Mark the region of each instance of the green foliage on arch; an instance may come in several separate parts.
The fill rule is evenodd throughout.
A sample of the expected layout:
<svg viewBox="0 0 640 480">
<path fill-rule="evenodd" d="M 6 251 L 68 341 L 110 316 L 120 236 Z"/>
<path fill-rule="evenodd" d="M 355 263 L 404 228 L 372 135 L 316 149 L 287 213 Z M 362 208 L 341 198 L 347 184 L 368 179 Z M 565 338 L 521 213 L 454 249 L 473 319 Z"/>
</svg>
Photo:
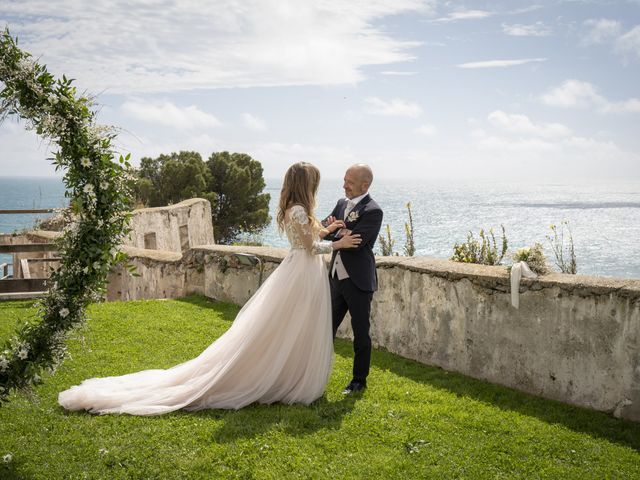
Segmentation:
<svg viewBox="0 0 640 480">
<path fill-rule="evenodd" d="M 86 305 L 103 297 L 108 272 L 112 266 L 127 259 L 118 247 L 129 232 L 128 225 L 131 207 L 130 183 L 131 179 L 128 157 L 118 156 L 111 146 L 116 134 L 112 128 L 96 125 L 92 99 L 79 93 L 68 78 L 57 79 L 20 47 L 6 28 L 0 35 L 0 122 L 11 116 L 26 121 L 26 127 L 59 147 L 53 159 L 56 171 L 63 170 L 66 195 L 70 199 L 69 221 L 58 242 L 61 260 L 59 269 L 53 272 L 47 284 L 48 292 L 39 304 L 39 322 L 20 324 L 14 335 L 0 346 L 0 406 L 12 390 L 22 389 L 39 382 L 44 371 L 52 371 L 64 359 L 66 333 L 84 321 Z"/>
</svg>

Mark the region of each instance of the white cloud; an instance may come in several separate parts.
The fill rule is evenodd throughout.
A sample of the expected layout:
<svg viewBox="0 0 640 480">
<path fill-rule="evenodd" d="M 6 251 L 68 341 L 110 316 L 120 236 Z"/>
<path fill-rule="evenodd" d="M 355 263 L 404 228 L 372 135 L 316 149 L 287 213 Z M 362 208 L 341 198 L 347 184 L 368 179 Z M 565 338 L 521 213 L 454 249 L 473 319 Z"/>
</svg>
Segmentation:
<svg viewBox="0 0 640 480">
<path fill-rule="evenodd" d="M 601 108 L 602 113 L 640 113 L 640 99 L 636 98 L 633 98 L 628 100 L 620 102 L 611 102 L 607 101 Z"/>
<path fill-rule="evenodd" d="M 364 78 L 363 67 L 411 61 L 414 57 L 410 52 L 418 43 L 395 38 L 377 25 L 385 17 L 409 13 L 428 15 L 433 12 L 434 0 L 326 0 L 322 2 L 291 0 L 235 0 L 197 1 L 131 2 L 124 0 L 85 2 L 78 0 L 3 0 L 0 4 L 0 18 L 10 18 L 11 33 L 20 37 L 22 46 L 46 63 L 54 73 L 75 77 L 80 88 L 113 93 L 152 92 L 202 88 L 290 85 L 328 85 L 356 83 Z"/>
<path fill-rule="evenodd" d="M 526 115 L 518 114 L 509 114 L 500 110 L 489 113 L 487 118 L 490 124 L 506 132 L 515 134 L 536 136 L 543 137 L 564 137 L 571 135 L 571 130 L 564 125 L 557 123 L 546 123 L 534 124 Z"/>
<path fill-rule="evenodd" d="M 640 25 L 634 27 L 634 28 L 617 39 L 615 48 L 617 53 L 622 54 L 620 55 L 635 57 L 640 60 Z"/>
<path fill-rule="evenodd" d="M 561 85 L 551 89 L 541 97 L 544 103 L 551 106 L 564 107 L 585 107 L 596 104 L 602 103 L 602 98 L 597 92 L 596 87 L 589 83 L 577 80 L 567 80 Z"/>
<path fill-rule="evenodd" d="M 393 76 L 411 76 L 417 74 L 417 72 L 413 71 L 382 71 L 380 72 L 382 75 Z"/>
<path fill-rule="evenodd" d="M 438 22 L 446 23 L 461 20 L 465 20 L 480 19 L 488 17 L 492 15 L 492 12 L 487 11 L 483 10 L 457 10 L 444 17 L 441 17 L 433 21 Z"/>
<path fill-rule="evenodd" d="M 634 175 L 639 173 L 640 155 L 623 150 L 613 142 L 578 136 L 568 136 L 555 139 L 531 137 L 492 135 L 479 131 L 472 137 L 475 141 L 479 158 L 486 158 L 487 164 L 502 165 L 507 169 L 503 175 L 510 175 L 509 166 L 521 171 L 524 179 L 534 178 L 544 172 L 565 176 L 570 175 L 566 178 L 597 176 L 602 179 L 605 166 L 616 165 L 616 171 L 607 171 L 614 176 Z"/>
<path fill-rule="evenodd" d="M 421 135 L 428 136 L 434 136 L 437 132 L 437 130 L 435 126 L 430 124 L 422 124 L 417 129 L 416 127 L 415 132 Z"/>
<path fill-rule="evenodd" d="M 483 150 L 488 150 L 502 153 L 508 152 L 512 154 L 515 152 L 524 152 L 529 157 L 550 152 L 558 149 L 554 143 L 538 138 L 516 138 L 489 135 L 478 139 L 477 147 Z"/>
<path fill-rule="evenodd" d="M 488 115 L 485 123 L 475 119 L 468 120 L 470 139 L 477 153 L 476 160 L 501 171 L 504 176 L 510 176 L 519 172 L 523 180 L 551 175 L 558 176 L 585 177 L 622 176 L 640 173 L 640 156 L 635 152 L 625 151 L 612 141 L 602 138 L 598 139 L 575 135 L 567 126 L 557 123 L 538 123 L 531 120 L 528 116 L 520 114 L 509 114 L 497 109 Z M 609 168 L 615 165 L 615 172 Z"/>
<path fill-rule="evenodd" d="M 323 178 L 341 178 L 346 168 L 362 159 L 349 148 L 343 148 L 327 145 L 280 142 L 269 142 L 255 143 L 244 141 L 231 141 L 214 137 L 205 133 L 192 135 L 188 134 L 170 138 L 166 138 L 153 134 L 146 136 L 119 135 L 118 139 L 123 153 L 131 152 L 133 163 L 137 167 L 140 159 L 145 156 L 154 158 L 162 154 L 184 150 L 199 152 L 205 161 L 214 152 L 221 151 L 240 152 L 247 153 L 262 164 L 265 178 L 282 178 L 288 167 L 294 163 L 301 161 L 311 162 L 320 168 Z"/>
<path fill-rule="evenodd" d="M 55 168 L 47 158 L 51 157 L 56 149 L 56 145 L 43 140 L 33 131 L 25 130 L 23 121 L 16 122 L 9 118 L 0 126 L 0 157 L 2 161 L 0 169 L 0 176 L 47 176 L 60 175 L 55 172 Z"/>
<path fill-rule="evenodd" d="M 400 99 L 394 99 L 388 102 L 376 97 L 369 97 L 365 99 L 365 112 L 378 115 L 402 116 L 406 116 L 415 118 L 421 115 L 422 111 L 421 107 L 417 104 L 404 101 Z"/>
<path fill-rule="evenodd" d="M 244 124 L 249 129 L 257 131 L 266 131 L 267 129 L 266 123 L 260 118 L 249 113 L 243 113 L 242 116 Z"/>
<path fill-rule="evenodd" d="M 130 117 L 146 122 L 164 125 L 183 130 L 205 129 L 218 127 L 221 123 L 216 117 L 201 110 L 195 106 L 179 107 L 171 102 L 167 101 L 156 103 L 145 102 L 138 100 L 129 100 L 122 104 L 121 109 L 122 113 Z"/>
<path fill-rule="evenodd" d="M 524 13 L 528 13 L 542 9 L 545 6 L 538 4 L 534 4 L 529 6 L 514 10 L 508 13 L 515 15 L 516 15 Z"/>
<path fill-rule="evenodd" d="M 162 154 L 168 154 L 172 152 L 187 151 L 194 151 L 199 152 L 205 161 L 211 153 L 224 150 L 228 148 L 223 141 L 206 133 L 200 133 L 189 131 L 183 131 L 176 135 L 163 135 L 156 131 L 147 132 L 146 134 L 137 132 L 134 134 L 124 130 L 117 138 L 115 146 L 117 150 L 123 154 L 130 153 L 133 166 L 139 166 L 139 160 L 143 157 L 150 157 L 154 158 Z"/>
<path fill-rule="evenodd" d="M 498 15 L 518 15 L 538 10 L 544 7 L 541 5 L 534 4 L 526 7 L 512 10 L 499 10 L 497 9 L 492 11 L 477 9 L 471 9 L 459 8 L 446 15 L 437 18 L 431 21 L 433 22 L 438 23 L 447 23 L 459 21 L 484 19 Z M 444 2 L 444 7 L 454 6 L 456 2 Z"/>
<path fill-rule="evenodd" d="M 525 36 L 540 37 L 547 36 L 551 35 L 551 28 L 546 25 L 542 22 L 536 22 L 536 23 L 527 25 L 521 24 L 502 24 L 503 32 L 508 35 L 513 36 Z"/>
<path fill-rule="evenodd" d="M 320 170 L 323 178 L 341 178 L 347 167 L 362 160 L 352 151 L 347 148 L 340 148 L 324 145 L 311 145 L 296 143 L 270 142 L 246 147 L 244 151 L 250 154 L 253 158 L 259 160 L 263 165 L 265 178 L 283 178 L 288 167 L 294 163 L 301 161 L 305 161 L 315 164 Z M 375 164 L 371 166 L 375 169 Z"/>
<path fill-rule="evenodd" d="M 560 86 L 551 89 L 541 96 L 542 101 L 548 105 L 557 107 L 570 108 L 593 108 L 602 113 L 636 113 L 640 112 L 640 99 L 632 98 L 624 101 L 614 102 L 607 99 L 600 94 L 595 86 L 587 82 L 572 79 L 564 81 Z"/>
<path fill-rule="evenodd" d="M 515 66 L 531 63 L 543 62 L 547 60 L 546 58 L 529 58 L 527 59 L 501 60 L 493 60 L 473 62 L 458 64 L 457 67 L 462 68 L 468 69 L 489 68 L 497 68 Z"/>
<path fill-rule="evenodd" d="M 586 46 L 604 43 L 618 36 L 621 30 L 621 23 L 615 20 L 605 19 L 591 19 L 584 22 L 584 26 L 589 28 L 589 30 L 581 40 L 581 45 Z"/>
<path fill-rule="evenodd" d="M 585 34 L 580 42 L 582 46 L 588 46 L 598 44 L 612 44 L 614 48 L 615 53 L 623 57 L 625 61 L 633 58 L 640 60 L 640 25 L 636 25 L 630 30 L 623 34 L 622 31 L 622 25 L 618 20 L 604 19 L 592 19 L 584 22 L 584 26 L 591 29 Z"/>
</svg>

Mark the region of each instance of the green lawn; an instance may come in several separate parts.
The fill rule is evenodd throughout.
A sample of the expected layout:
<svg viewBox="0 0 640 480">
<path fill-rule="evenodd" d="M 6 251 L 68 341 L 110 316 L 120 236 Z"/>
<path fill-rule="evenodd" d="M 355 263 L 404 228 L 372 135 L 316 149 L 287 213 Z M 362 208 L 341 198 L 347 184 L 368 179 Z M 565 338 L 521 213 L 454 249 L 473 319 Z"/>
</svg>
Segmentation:
<svg viewBox="0 0 640 480">
<path fill-rule="evenodd" d="M 340 391 L 350 378 L 351 344 L 342 340 L 336 343 L 336 364 L 325 396 L 310 406 L 251 406 L 239 411 L 178 412 L 158 417 L 104 416 L 65 412 L 55 403 L 58 392 L 88 377 L 121 374 L 148 368 L 166 368 L 195 356 L 228 328 L 238 309 L 233 305 L 210 302 L 198 296 L 176 301 L 146 301 L 96 304 L 90 308 L 88 326 L 69 344 L 72 357 L 37 389 L 35 398 L 13 395 L 10 403 L 0 407 L 0 457 L 12 453 L 11 463 L 0 463 L 0 479 L 129 478 L 133 479 L 238 478 L 272 479 L 295 478 L 333 478 L 337 479 L 386 478 L 467 478 L 640 479 L 640 424 L 617 420 L 603 414 L 541 399 L 410 361 L 383 351 L 374 351 L 369 389 L 359 398 L 343 398 Z M 18 319 L 35 315 L 30 302 L 0 303 L 0 338 L 7 338 Z"/>
</svg>

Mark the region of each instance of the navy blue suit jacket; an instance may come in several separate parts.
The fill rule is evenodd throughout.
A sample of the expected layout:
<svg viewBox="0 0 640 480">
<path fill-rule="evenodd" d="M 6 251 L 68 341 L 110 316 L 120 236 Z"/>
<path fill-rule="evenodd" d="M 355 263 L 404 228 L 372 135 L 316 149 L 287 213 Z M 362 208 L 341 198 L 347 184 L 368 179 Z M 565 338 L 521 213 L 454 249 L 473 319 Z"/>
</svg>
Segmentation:
<svg viewBox="0 0 640 480">
<path fill-rule="evenodd" d="M 347 229 L 351 230 L 353 234 L 360 234 L 362 241 L 358 247 L 340 250 L 341 259 L 350 278 L 357 288 L 370 293 L 377 290 L 377 276 L 373 248 L 378 237 L 383 217 L 383 213 L 380 206 L 367 194 L 354 208 L 347 219 L 343 218 L 347 203 L 346 199 L 339 200 L 330 215 L 345 221 Z M 332 253 L 330 272 L 331 272 L 338 249 Z M 332 240 L 338 240 L 332 235 L 325 238 Z"/>
</svg>

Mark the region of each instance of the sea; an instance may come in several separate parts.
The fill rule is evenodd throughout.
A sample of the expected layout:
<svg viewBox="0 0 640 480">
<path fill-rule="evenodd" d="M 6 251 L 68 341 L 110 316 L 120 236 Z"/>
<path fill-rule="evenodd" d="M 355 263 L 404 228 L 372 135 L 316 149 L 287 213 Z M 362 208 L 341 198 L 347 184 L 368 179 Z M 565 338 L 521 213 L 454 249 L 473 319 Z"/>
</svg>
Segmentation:
<svg viewBox="0 0 640 480">
<path fill-rule="evenodd" d="M 451 258 L 454 243 L 463 243 L 471 231 L 477 236 L 480 229 L 493 229 L 499 244 L 504 226 L 509 246 L 509 255 L 518 249 L 538 242 L 542 244 L 550 264 L 554 265 L 554 258 L 548 237 L 552 234 L 550 226 L 562 227 L 562 222 L 567 222 L 573 238 L 579 274 L 632 279 L 640 279 L 640 180 L 616 181 L 584 181 L 545 183 L 526 182 L 439 180 L 387 180 L 378 177 L 369 192 L 384 211 L 383 234 L 388 224 L 394 241 L 394 251 L 402 255 L 406 239 L 405 224 L 409 222 L 409 204 L 412 214 L 416 255 L 443 258 Z M 67 204 L 62 179 L 49 177 L 0 177 L 0 209 L 60 208 Z M 322 180 L 318 194 L 316 214 L 320 219 L 331 212 L 337 200 L 344 195 L 341 179 Z M 46 214 L 0 215 L 0 232 L 8 233 L 32 228 L 35 219 Z M 271 224 L 258 235 L 247 238 L 267 245 L 287 247 L 287 239 L 279 233 L 273 219 Z M 281 179 L 267 179 L 266 191 L 271 195 L 270 212 L 274 220 L 281 184 Z M 11 257 L 0 255 L 0 263 L 9 262 Z M 570 232 L 564 226 L 565 245 Z M 505 257 L 504 264 L 510 264 L 510 259 Z"/>
</svg>

